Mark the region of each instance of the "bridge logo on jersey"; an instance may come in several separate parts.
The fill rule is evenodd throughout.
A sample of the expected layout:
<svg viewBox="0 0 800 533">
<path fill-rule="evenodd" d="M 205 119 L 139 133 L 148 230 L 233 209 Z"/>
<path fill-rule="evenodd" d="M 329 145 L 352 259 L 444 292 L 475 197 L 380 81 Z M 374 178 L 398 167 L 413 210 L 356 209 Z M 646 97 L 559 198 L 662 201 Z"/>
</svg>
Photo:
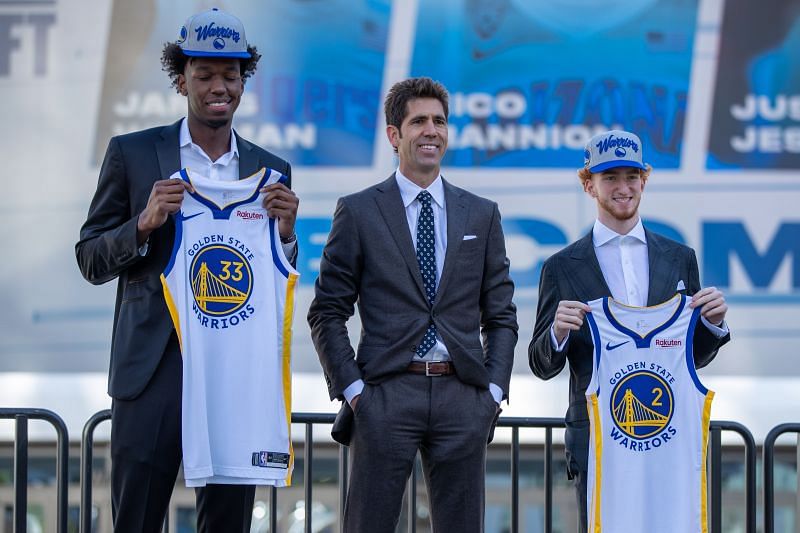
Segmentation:
<svg viewBox="0 0 800 533">
<path fill-rule="evenodd" d="M 253 281 L 251 267 L 245 256 L 234 248 L 225 244 L 213 244 L 200 249 L 194 256 L 190 271 L 192 291 L 196 310 L 213 317 L 235 317 L 246 304 L 252 292 Z M 232 320 L 230 325 L 235 325 Z"/>
<path fill-rule="evenodd" d="M 616 426 L 623 435 L 635 439 L 648 439 L 662 433 L 667 429 L 673 413 L 673 395 L 671 387 L 662 377 L 653 372 L 646 370 L 641 370 L 627 375 L 617 383 L 612 392 L 610 400 L 611 415 Z"/>
</svg>

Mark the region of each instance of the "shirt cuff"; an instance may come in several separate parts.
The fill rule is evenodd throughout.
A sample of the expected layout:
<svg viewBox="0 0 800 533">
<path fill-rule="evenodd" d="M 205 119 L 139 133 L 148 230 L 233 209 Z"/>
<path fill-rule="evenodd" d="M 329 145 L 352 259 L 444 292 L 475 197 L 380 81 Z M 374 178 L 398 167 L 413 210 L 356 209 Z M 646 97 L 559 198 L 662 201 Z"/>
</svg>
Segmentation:
<svg viewBox="0 0 800 533">
<path fill-rule="evenodd" d="M 552 345 L 556 352 L 562 352 L 569 338 L 569 331 L 567 334 L 561 344 L 559 344 L 555 335 L 554 330 L 554 323 L 550 329 L 550 336 Z"/>
<path fill-rule="evenodd" d="M 489 390 L 492 395 L 495 402 L 500 406 L 503 396 L 503 391 L 501 387 L 493 383 L 489 383 Z"/>
<path fill-rule="evenodd" d="M 729 329 L 727 324 L 724 320 L 720 326 L 716 326 L 710 323 L 706 318 L 701 316 L 701 321 L 706 327 L 716 338 L 720 338 L 729 333 Z"/>
<path fill-rule="evenodd" d="M 288 243 L 280 243 L 285 256 L 289 262 L 293 262 L 297 254 L 297 241 L 296 239 Z"/>
<path fill-rule="evenodd" d="M 363 390 L 364 386 L 363 380 L 359 379 L 351 384 L 343 391 L 343 395 L 348 403 L 352 405 L 352 399 L 357 396 L 360 395 Z"/>
<path fill-rule="evenodd" d="M 145 242 L 145 243 L 138 247 L 138 254 L 143 257 L 147 255 L 149 251 L 149 237 Z"/>
</svg>

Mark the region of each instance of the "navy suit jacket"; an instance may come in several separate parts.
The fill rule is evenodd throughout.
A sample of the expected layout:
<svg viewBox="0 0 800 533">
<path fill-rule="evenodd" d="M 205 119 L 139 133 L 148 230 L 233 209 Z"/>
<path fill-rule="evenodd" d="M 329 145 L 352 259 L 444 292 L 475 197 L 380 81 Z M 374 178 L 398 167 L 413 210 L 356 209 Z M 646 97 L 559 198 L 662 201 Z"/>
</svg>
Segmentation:
<svg viewBox="0 0 800 533">
<path fill-rule="evenodd" d="M 588 457 L 589 423 L 585 395 L 592 373 L 593 344 L 587 322 L 577 331 L 572 331 L 563 350 L 559 353 L 553 348 L 550 333 L 559 300 L 587 301 L 611 295 L 597 260 L 590 231 L 587 235 L 550 257 L 545 263 L 541 273 L 536 321 L 532 340 L 529 346 L 529 364 L 535 375 L 543 379 L 549 379 L 559 374 L 568 361 L 570 374 L 569 405 L 566 415 L 567 430 L 565 436 L 565 444 L 570 472 L 575 473 L 577 468 L 586 472 Z M 686 246 L 645 229 L 648 251 L 649 277 L 648 306 L 664 302 L 679 292 L 692 295 L 701 289 L 697 262 L 694 250 Z M 696 328 L 693 341 L 695 365 L 698 369 L 708 364 L 715 356 L 719 348 L 730 340 L 730 334 L 717 338 L 705 327 L 701 325 Z M 675 290 L 682 279 L 686 290 Z"/>
<path fill-rule="evenodd" d="M 82 275 L 90 282 L 98 285 L 118 278 L 112 338 L 108 393 L 115 399 L 133 399 L 141 393 L 156 369 L 174 329 L 163 295 L 160 277 L 168 261 L 174 238 L 174 225 L 171 218 L 149 236 L 149 250 L 146 256 L 139 256 L 136 234 L 138 216 L 145 209 L 154 181 L 168 178 L 180 168 L 179 137 L 180 125 L 180 121 L 173 124 L 114 137 L 110 140 L 101 168 L 97 188 L 76 246 L 76 256 Z M 269 167 L 291 178 L 291 168 L 287 162 L 236 135 L 240 178 L 249 176 L 262 167 Z"/>
</svg>

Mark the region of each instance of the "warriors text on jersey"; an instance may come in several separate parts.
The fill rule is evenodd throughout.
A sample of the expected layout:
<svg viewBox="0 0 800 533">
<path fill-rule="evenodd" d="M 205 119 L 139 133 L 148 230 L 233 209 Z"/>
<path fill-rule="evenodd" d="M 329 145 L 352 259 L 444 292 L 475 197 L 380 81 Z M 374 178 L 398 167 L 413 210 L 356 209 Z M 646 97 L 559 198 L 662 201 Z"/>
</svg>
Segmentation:
<svg viewBox="0 0 800 533">
<path fill-rule="evenodd" d="M 714 394 L 703 386 L 695 372 L 692 341 L 700 310 L 690 308 L 686 296 L 679 294 L 666 302 L 652 307 L 628 307 L 608 297 L 588 302 L 592 312 L 587 314 L 594 344 L 593 374 L 586 393 L 590 420 L 590 433 L 587 510 L 589 531 L 595 533 L 694 533 L 707 531 L 706 485 L 706 455 L 711 402 Z"/>
<path fill-rule="evenodd" d="M 216 181 L 192 174 L 184 169 L 172 176 L 192 183 L 195 193 L 185 193 L 180 211 L 175 216 L 175 243 L 170 261 L 162 276 L 165 298 L 179 337 L 183 359 L 182 432 L 184 474 L 187 486 L 203 486 L 208 483 L 288 486 L 291 482 L 293 455 L 290 437 L 291 397 L 290 348 L 295 286 L 299 275 L 287 260 L 281 246 L 276 219 L 269 218 L 262 204 L 264 195 L 258 191 L 265 185 L 286 180 L 284 175 L 264 168 L 248 178 L 233 182 Z"/>
</svg>

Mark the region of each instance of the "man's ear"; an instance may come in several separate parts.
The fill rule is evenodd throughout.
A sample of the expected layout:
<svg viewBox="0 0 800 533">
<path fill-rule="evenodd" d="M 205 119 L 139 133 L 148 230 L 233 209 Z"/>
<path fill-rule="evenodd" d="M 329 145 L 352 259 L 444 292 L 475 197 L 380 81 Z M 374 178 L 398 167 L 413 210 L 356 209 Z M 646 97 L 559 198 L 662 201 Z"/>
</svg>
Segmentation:
<svg viewBox="0 0 800 533">
<path fill-rule="evenodd" d="M 583 181 L 583 190 L 593 198 L 597 198 L 597 194 L 594 187 L 594 183 L 592 179 L 587 179 Z"/>
<path fill-rule="evenodd" d="M 178 76 L 177 83 L 177 87 L 178 91 L 181 95 L 186 96 L 188 95 L 188 91 L 186 87 L 186 78 L 184 74 L 179 74 Z"/>
<path fill-rule="evenodd" d="M 386 128 L 387 137 L 393 147 L 397 149 L 399 145 L 400 133 L 399 129 L 393 125 L 388 125 Z"/>
</svg>

